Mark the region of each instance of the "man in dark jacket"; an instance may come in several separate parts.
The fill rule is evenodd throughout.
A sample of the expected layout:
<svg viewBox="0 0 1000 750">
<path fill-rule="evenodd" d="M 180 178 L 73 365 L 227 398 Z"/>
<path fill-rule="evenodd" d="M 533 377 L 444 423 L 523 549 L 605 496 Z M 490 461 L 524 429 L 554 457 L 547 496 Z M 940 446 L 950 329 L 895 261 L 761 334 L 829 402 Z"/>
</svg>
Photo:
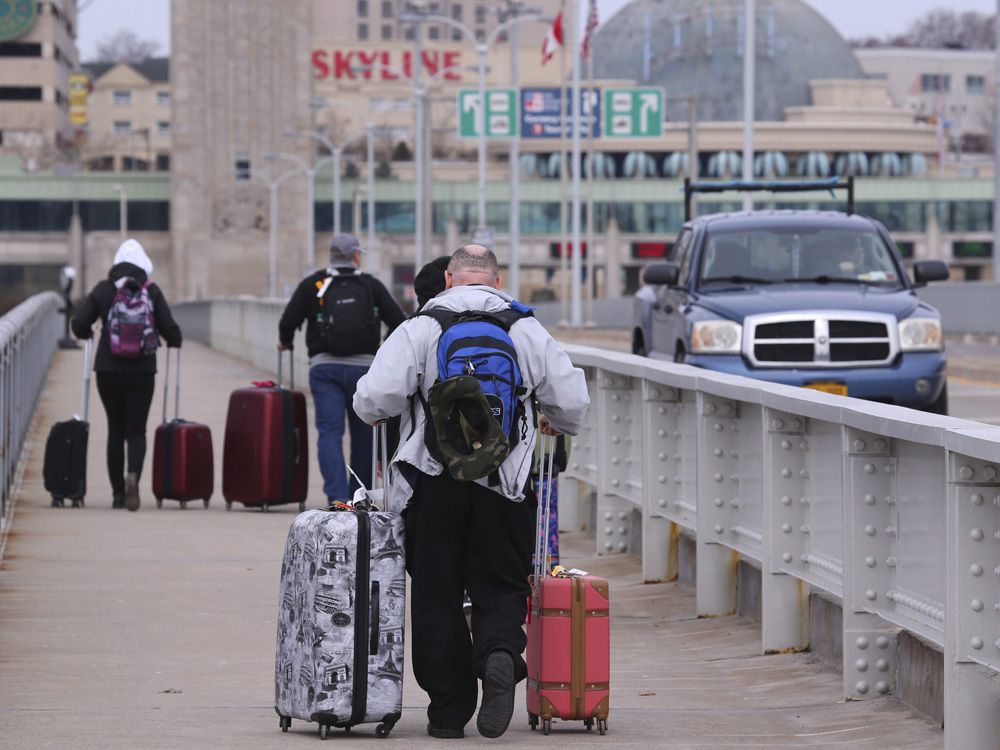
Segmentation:
<svg viewBox="0 0 1000 750">
<path fill-rule="evenodd" d="M 372 428 L 354 415 L 352 402 L 358 381 L 368 370 L 381 342 L 381 327 L 384 323 L 391 332 L 405 320 L 405 314 L 379 279 L 359 271 L 362 249 L 354 235 L 340 234 L 331 241 L 331 266 L 310 275 L 300 283 L 288 303 L 279 324 L 279 350 L 292 349 L 295 331 L 305 322 L 310 368 L 310 386 L 313 396 L 318 437 L 318 457 L 324 480 L 324 491 L 329 501 L 350 499 L 358 485 L 348 475 L 343 456 L 345 413 L 350 424 L 351 443 L 350 466 L 365 482 L 371 476 Z"/>
<path fill-rule="evenodd" d="M 107 279 L 100 281 L 83 301 L 71 323 L 74 335 L 80 339 L 92 338 L 92 326 L 99 318 L 103 323 L 94 364 L 98 391 L 106 412 L 108 421 L 107 465 L 113 492 L 112 507 L 136 511 L 139 506 L 138 483 L 146 451 L 146 425 L 154 390 L 157 367 L 155 351 L 134 358 L 115 355 L 111 347 L 108 319 L 120 285 L 130 278 L 141 286 L 147 282 L 153 266 L 141 245 L 130 238 L 119 247 Z M 150 283 L 146 290 L 152 305 L 157 334 L 165 340 L 168 346 L 178 348 L 182 343 L 182 334 L 159 287 Z M 128 472 L 125 471 L 125 442 L 128 446 Z"/>
</svg>

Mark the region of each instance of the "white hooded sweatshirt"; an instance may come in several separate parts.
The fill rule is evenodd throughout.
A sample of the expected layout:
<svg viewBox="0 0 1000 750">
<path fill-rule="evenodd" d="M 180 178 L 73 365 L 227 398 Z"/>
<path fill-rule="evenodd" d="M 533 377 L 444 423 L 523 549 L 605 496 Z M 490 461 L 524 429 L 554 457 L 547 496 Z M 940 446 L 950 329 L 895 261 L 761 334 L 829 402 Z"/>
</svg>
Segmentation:
<svg viewBox="0 0 1000 750">
<path fill-rule="evenodd" d="M 417 316 L 400 325 L 380 348 L 367 374 L 359 380 L 353 402 L 355 413 L 368 424 L 401 415 L 400 444 L 390 466 L 390 508 L 402 508 L 412 495 L 412 469 L 400 465 L 405 463 L 428 475 L 438 476 L 444 469 L 427 451 L 424 440 L 424 414 L 419 399 L 414 399 L 415 430 L 410 421 L 411 399 L 420 388 L 425 397 L 437 378 L 437 344 L 442 331 L 438 322 L 428 316 Z M 574 436 L 582 426 L 590 401 L 583 371 L 575 367 L 563 349 L 534 317 L 518 320 L 510 329 L 525 387 L 536 398 L 540 411 L 557 430 Z M 428 302 L 426 307 L 457 311 L 480 310 L 497 312 L 509 308 L 511 297 L 487 286 L 460 286 L 445 291 Z M 537 431 L 533 427 L 508 456 L 499 469 L 500 486 L 489 488 L 513 501 L 522 501 L 530 472 Z M 524 401 L 529 426 L 536 422 L 530 397 Z M 481 479 L 479 484 L 489 487 L 488 479 Z"/>
<path fill-rule="evenodd" d="M 153 269 L 153 264 L 140 243 L 133 239 L 127 239 L 119 247 L 114 258 L 113 265 L 128 262 L 142 269 L 146 274 L 147 278 L 151 277 Z"/>
</svg>

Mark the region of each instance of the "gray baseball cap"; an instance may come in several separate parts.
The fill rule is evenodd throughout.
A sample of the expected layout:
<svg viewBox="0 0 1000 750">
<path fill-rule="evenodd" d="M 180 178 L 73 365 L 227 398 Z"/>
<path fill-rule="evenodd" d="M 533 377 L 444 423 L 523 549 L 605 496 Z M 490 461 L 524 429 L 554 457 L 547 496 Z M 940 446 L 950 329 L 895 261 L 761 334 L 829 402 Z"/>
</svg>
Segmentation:
<svg viewBox="0 0 1000 750">
<path fill-rule="evenodd" d="M 355 252 L 365 253 L 365 251 L 360 245 L 357 237 L 352 234 L 347 233 L 343 233 L 333 237 L 330 244 L 330 252 L 344 256 L 349 255 Z"/>
</svg>

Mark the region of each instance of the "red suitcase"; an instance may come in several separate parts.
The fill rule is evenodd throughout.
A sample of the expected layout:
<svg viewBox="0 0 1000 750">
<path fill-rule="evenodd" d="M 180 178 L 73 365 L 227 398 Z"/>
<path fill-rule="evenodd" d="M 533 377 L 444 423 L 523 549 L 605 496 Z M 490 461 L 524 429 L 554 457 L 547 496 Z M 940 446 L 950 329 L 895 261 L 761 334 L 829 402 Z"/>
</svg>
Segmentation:
<svg viewBox="0 0 1000 750">
<path fill-rule="evenodd" d="M 207 425 L 179 419 L 180 369 L 180 352 L 178 348 L 175 387 L 175 415 L 173 420 L 167 422 L 167 398 L 170 376 L 170 350 L 168 347 L 164 383 L 163 408 L 163 422 L 155 430 L 153 461 L 153 490 L 157 507 L 161 507 L 164 499 L 179 500 L 181 508 L 186 508 L 187 501 L 201 499 L 207 509 L 214 488 L 214 461 L 211 431 Z"/>
<path fill-rule="evenodd" d="M 610 614 L 608 581 L 594 576 L 559 573 L 554 576 L 548 573 L 545 557 L 550 495 L 539 499 L 539 519 L 536 546 L 535 568 L 527 627 L 527 705 L 530 727 L 535 730 L 541 722 L 545 734 L 549 733 L 553 719 L 584 721 L 588 731 L 596 724 L 600 733 L 605 735 L 609 710 L 610 659 Z M 549 482 L 542 484 L 551 486 L 551 467 L 549 467 Z M 551 461 L 552 452 L 543 452 Z"/>
<path fill-rule="evenodd" d="M 223 465 L 223 493 L 228 511 L 234 501 L 249 506 L 259 506 L 266 511 L 270 505 L 299 503 L 300 511 L 305 509 L 308 486 L 308 441 L 305 397 L 303 393 L 281 387 L 281 358 L 279 353 L 279 383 L 267 382 L 234 391 L 230 397 L 225 431 Z"/>
</svg>

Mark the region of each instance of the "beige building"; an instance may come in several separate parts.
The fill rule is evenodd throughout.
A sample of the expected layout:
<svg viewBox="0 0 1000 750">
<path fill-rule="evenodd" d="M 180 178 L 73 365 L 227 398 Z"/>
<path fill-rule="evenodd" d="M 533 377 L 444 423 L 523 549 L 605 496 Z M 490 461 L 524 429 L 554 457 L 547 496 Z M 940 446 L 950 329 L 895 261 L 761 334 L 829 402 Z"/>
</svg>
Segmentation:
<svg viewBox="0 0 1000 750">
<path fill-rule="evenodd" d="M 168 171 L 170 167 L 171 133 L 171 96 L 168 58 L 152 58 L 141 63 L 93 64 L 86 66 L 91 88 L 87 104 L 89 122 L 86 142 L 83 151 L 83 160 L 89 169 L 96 171 Z"/>
<path fill-rule="evenodd" d="M 893 104 L 913 113 L 921 120 L 937 126 L 939 122 L 946 148 L 953 151 L 991 152 L 994 101 L 996 96 L 995 73 L 995 53 L 991 51 L 895 48 L 856 49 L 856 55 L 866 74 L 886 81 Z"/>
<path fill-rule="evenodd" d="M 78 63 L 75 41 L 77 0 L 50 0 L 34 3 L 37 16 L 33 23 L 15 18 L 19 10 L 14 3 L 4 3 L 8 10 L 0 18 L 0 138 L 0 152 L 17 153 L 31 169 L 46 167 L 59 160 L 61 154 L 71 149 L 75 136 L 69 124 L 69 76 Z M 8 34 L 4 32 L 9 28 L 14 30 Z"/>
</svg>

